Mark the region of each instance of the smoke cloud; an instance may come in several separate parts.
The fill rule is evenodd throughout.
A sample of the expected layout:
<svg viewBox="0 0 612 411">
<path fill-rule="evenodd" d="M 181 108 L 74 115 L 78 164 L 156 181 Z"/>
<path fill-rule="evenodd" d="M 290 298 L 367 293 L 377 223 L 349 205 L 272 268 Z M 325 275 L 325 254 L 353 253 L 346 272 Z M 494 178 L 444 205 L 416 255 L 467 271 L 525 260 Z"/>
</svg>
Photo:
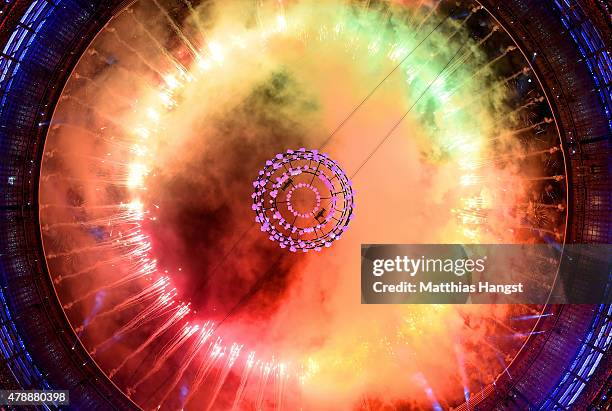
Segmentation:
<svg viewBox="0 0 612 411">
<path fill-rule="evenodd" d="M 163 12 L 145 1 L 118 15 L 91 45 L 68 83 L 47 140 L 41 186 L 41 215 L 47 262 L 74 328 L 85 324 L 80 336 L 87 349 L 98 347 L 95 360 L 108 372 L 157 329 L 156 319 L 147 318 L 135 332 L 115 334 L 142 306 L 91 320 L 151 284 L 146 275 L 109 288 L 142 268 L 133 247 L 121 243 L 135 232 L 144 235 L 148 256 L 156 261 L 156 275 L 167 275 L 177 292 L 176 301 L 189 301 L 195 313 L 190 321 L 214 320 L 224 341 L 244 344 L 244 353 L 255 351 L 261 360 L 276 359 L 299 371 L 300 379 L 289 381 L 282 397 L 284 407 L 325 410 L 396 407 L 411 409 L 433 406 L 429 388 L 443 406 L 455 406 L 493 380 L 513 358 L 523 342 L 506 323 L 526 307 L 488 306 L 368 306 L 360 304 L 360 244 L 365 243 L 436 243 L 536 241 L 518 234 L 524 216 L 515 211 L 534 191 L 531 177 L 543 171 L 523 161 L 528 149 L 513 132 L 525 122 L 510 105 L 515 97 L 512 86 L 491 87 L 505 77 L 480 42 L 494 26 L 480 27 L 484 34 L 475 41 L 462 17 L 440 23 L 450 8 L 443 2 L 373 2 L 368 9 L 359 3 L 301 1 L 292 2 L 210 1 L 190 12 L 186 2 L 162 3 Z M 343 238 L 321 253 L 293 254 L 281 249 L 258 229 L 251 208 L 252 183 L 267 160 L 288 149 L 321 148 L 352 177 L 356 195 L 356 216 Z M 132 398 L 149 407 L 182 362 L 177 354 Z M 121 387 L 130 387 L 165 343 L 147 345 L 115 378 Z M 276 405 L 275 387 L 260 389 L 260 381 L 247 384 L 242 407 Z M 230 409 L 243 374 L 244 360 L 232 372 L 213 407 Z M 181 406 L 196 370 L 191 366 L 165 404 L 169 408 Z M 136 224 L 125 216 L 125 205 L 136 200 L 142 204 L 145 217 Z M 212 382 L 194 393 L 202 405 L 212 393 Z M 135 189 L 132 184 L 134 164 L 145 169 Z M 194 58 L 192 48 L 204 50 L 202 59 Z"/>
</svg>

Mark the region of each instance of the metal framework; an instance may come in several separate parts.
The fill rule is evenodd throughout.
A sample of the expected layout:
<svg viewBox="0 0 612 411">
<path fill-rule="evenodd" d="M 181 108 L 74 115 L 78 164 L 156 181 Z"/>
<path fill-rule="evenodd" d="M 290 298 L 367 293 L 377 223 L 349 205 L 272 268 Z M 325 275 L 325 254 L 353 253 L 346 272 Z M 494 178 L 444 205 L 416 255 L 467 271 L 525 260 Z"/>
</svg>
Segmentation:
<svg viewBox="0 0 612 411">
<path fill-rule="evenodd" d="M 325 154 L 302 148 L 277 154 L 275 158 L 267 161 L 266 165 L 254 183 L 253 203 L 252 207 L 256 214 L 255 221 L 261 225 L 261 230 L 270 234 L 269 238 L 292 252 L 313 250 L 318 251 L 325 247 L 330 247 L 334 241 L 339 240 L 353 217 L 354 198 L 351 183 L 339 165 Z M 306 197 L 312 197 L 304 210 L 296 201 L 306 192 Z"/>
</svg>

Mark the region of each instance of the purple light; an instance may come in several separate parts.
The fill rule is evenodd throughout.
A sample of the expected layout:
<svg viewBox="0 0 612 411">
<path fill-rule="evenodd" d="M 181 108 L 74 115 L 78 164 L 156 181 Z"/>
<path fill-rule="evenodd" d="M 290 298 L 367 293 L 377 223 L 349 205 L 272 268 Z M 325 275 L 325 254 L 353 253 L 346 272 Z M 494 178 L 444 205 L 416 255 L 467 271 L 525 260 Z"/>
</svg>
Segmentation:
<svg viewBox="0 0 612 411">
<path fill-rule="evenodd" d="M 333 241 L 340 239 L 353 215 L 354 203 L 352 185 L 337 163 L 324 154 L 302 148 L 298 150 L 290 150 L 267 161 L 264 169 L 259 172 L 259 176 L 253 183 L 254 190 L 252 208 L 256 214 L 255 220 L 261 225 L 261 231 L 268 233 L 271 240 L 278 242 L 281 248 L 286 248 L 293 252 L 300 250 L 304 252 L 311 250 L 319 251 L 324 247 L 330 247 Z"/>
</svg>

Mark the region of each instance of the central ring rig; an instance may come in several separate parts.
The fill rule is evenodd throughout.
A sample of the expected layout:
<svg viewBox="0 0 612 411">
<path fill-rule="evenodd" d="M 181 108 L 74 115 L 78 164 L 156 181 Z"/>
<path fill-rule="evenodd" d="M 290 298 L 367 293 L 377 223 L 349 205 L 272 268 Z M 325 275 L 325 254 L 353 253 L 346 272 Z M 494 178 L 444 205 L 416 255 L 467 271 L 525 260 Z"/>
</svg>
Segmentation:
<svg viewBox="0 0 612 411">
<path fill-rule="evenodd" d="M 289 210 L 294 216 L 306 219 L 307 218 L 313 218 L 320 208 L 321 200 L 321 196 L 318 189 L 314 185 L 306 183 L 298 183 L 297 185 L 293 185 L 286 196 L 287 206 Z M 314 201 L 310 201 L 310 207 L 307 205 L 299 203 L 306 203 L 309 201 L 303 198 L 308 196 L 310 193 L 312 198 L 314 195 Z M 297 210 L 304 209 L 304 208 L 312 210 L 310 211 L 301 213 Z M 292 201 L 292 196 L 294 200 Z"/>
<path fill-rule="evenodd" d="M 304 252 L 311 250 L 319 251 L 325 247 L 330 247 L 333 241 L 338 240 L 347 229 L 350 221 L 353 217 L 354 203 L 352 186 L 348 178 L 335 161 L 315 150 L 308 150 L 302 148 L 275 155 L 274 159 L 268 161 L 253 184 L 254 188 L 252 209 L 256 212 L 255 221 L 259 223 L 263 232 L 267 232 L 271 240 L 279 243 L 280 247 L 287 248 L 293 252 L 300 250 Z"/>
</svg>

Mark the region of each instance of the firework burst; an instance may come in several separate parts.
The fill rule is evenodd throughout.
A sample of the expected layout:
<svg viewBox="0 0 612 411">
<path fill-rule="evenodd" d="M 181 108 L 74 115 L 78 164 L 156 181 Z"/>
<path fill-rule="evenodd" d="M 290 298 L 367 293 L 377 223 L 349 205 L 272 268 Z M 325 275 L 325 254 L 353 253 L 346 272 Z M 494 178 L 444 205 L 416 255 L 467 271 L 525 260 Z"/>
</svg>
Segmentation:
<svg viewBox="0 0 612 411">
<path fill-rule="evenodd" d="M 47 260 L 63 305 L 87 349 L 110 377 L 143 407 L 182 408 L 199 401 L 206 409 L 333 408 L 343 404 L 375 408 L 382 393 L 397 404 L 455 405 L 494 380 L 518 351 L 521 342 L 506 335 L 528 335 L 535 319 L 508 330 L 507 316 L 539 315 L 541 307 L 361 307 L 355 277 L 360 263 L 351 252 L 364 242 L 497 242 L 538 241 L 544 234 L 562 242 L 564 225 L 563 174 L 539 164 L 561 155 L 552 115 L 534 119 L 530 110 L 546 106 L 536 87 L 524 100 L 516 91 L 517 82 L 530 76 L 528 65 L 515 65 L 517 50 L 487 13 L 475 5 L 458 11 L 444 1 L 373 5 L 368 2 L 262 2 L 244 14 L 239 2 L 196 9 L 187 1 L 175 5 L 186 14 L 177 17 L 166 3 L 154 2 L 156 8 L 139 4 L 119 15 L 93 44 L 72 77 L 53 122 L 47 145 L 41 187 L 41 215 Z M 322 252 L 293 254 L 261 243 L 268 236 L 285 249 Z M 353 185 L 359 191 L 359 217 L 353 218 Z M 263 232 L 251 233 L 253 209 Z M 478 343 L 488 348 L 476 360 L 472 349 Z M 495 39 L 505 44 L 502 48 L 489 46 Z M 396 375 L 412 376 L 401 382 Z"/>
</svg>

